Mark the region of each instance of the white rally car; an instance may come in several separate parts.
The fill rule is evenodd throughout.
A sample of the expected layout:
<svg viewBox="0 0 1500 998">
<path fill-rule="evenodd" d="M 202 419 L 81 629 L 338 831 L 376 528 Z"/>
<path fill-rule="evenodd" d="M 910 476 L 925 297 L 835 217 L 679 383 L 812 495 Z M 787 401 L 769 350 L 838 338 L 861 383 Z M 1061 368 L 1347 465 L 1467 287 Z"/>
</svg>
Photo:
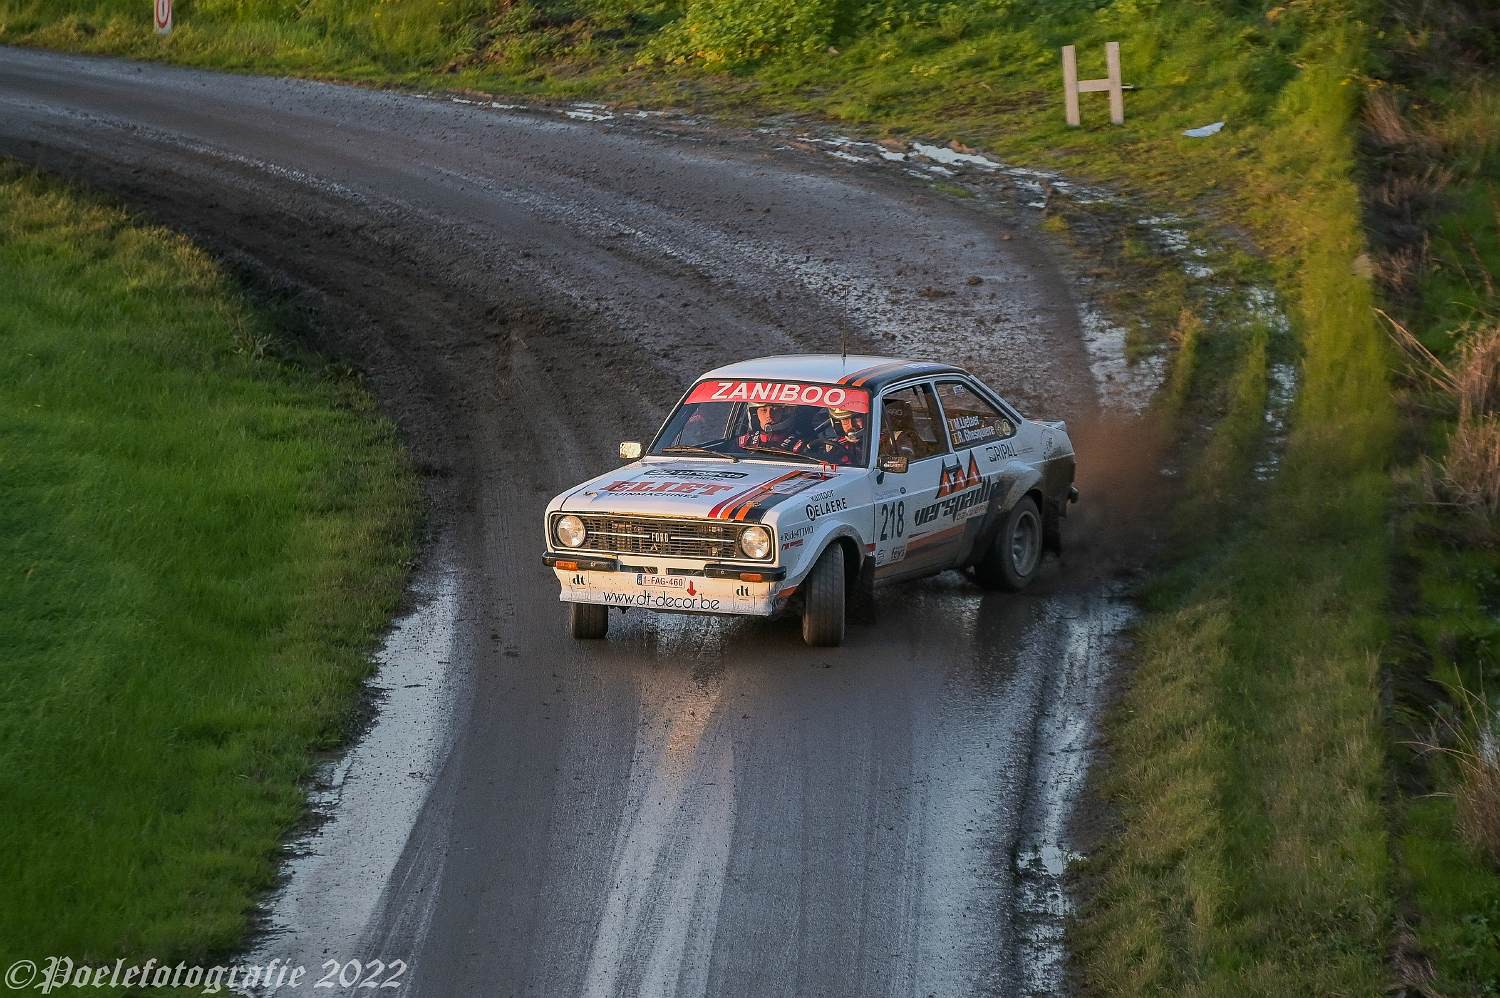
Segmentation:
<svg viewBox="0 0 1500 998">
<path fill-rule="evenodd" d="M 847 609 L 868 614 L 876 584 L 967 568 L 982 586 L 1019 590 L 1035 578 L 1044 548 L 1056 549 L 1068 503 L 1075 501 L 1073 448 L 1063 422 L 1030 421 L 970 374 L 945 364 L 862 356 L 804 355 L 760 358 L 708 372 L 688 390 L 643 455 L 640 443 L 621 443 L 621 459 L 633 462 L 568 490 L 550 501 L 545 514 L 546 564 L 554 570 L 576 639 L 605 636 L 609 609 L 764 616 L 800 610 L 804 640 L 813 645 L 838 645 L 844 637 Z"/>
</svg>

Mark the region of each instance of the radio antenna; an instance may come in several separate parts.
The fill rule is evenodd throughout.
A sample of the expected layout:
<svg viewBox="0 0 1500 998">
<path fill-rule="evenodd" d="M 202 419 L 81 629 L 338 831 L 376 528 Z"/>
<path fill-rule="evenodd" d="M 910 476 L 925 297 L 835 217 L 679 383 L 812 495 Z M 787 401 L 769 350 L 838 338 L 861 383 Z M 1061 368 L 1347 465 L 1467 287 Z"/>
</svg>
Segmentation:
<svg viewBox="0 0 1500 998">
<path fill-rule="evenodd" d="M 841 327 L 840 335 L 841 341 L 841 363 L 847 363 L 847 327 Z"/>
</svg>

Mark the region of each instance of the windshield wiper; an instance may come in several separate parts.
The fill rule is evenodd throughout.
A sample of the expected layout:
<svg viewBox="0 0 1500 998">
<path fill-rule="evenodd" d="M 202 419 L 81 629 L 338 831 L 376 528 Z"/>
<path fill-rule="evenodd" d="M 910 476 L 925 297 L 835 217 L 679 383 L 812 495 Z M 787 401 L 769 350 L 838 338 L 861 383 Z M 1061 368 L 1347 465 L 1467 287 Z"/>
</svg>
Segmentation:
<svg viewBox="0 0 1500 998">
<path fill-rule="evenodd" d="M 671 445 L 662 448 L 661 453 L 666 454 L 698 454 L 728 460 L 735 463 L 739 460 L 736 456 L 719 452 L 705 447 L 690 445 Z"/>
<path fill-rule="evenodd" d="M 807 462 L 821 464 L 826 463 L 811 456 L 781 449 L 750 445 L 745 445 L 740 448 L 747 451 L 774 454 L 780 456 L 807 461 Z"/>
</svg>

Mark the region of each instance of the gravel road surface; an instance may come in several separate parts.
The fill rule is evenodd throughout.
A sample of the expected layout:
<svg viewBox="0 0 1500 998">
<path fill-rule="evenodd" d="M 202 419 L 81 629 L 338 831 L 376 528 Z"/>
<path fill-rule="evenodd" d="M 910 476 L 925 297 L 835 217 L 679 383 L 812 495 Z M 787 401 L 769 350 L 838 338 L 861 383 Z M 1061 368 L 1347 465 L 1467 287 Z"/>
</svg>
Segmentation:
<svg viewBox="0 0 1500 998">
<path fill-rule="evenodd" d="M 788 147 L 774 135 L 685 119 L 575 114 L 0 48 L 0 153 L 101 190 L 203 242 L 295 322 L 315 347 L 358 368 L 410 443 L 430 498 L 429 536 L 407 614 L 382 651 L 380 716 L 364 740 L 331 769 L 318 801 L 329 817 L 293 862 L 255 951 L 318 968 L 325 959 L 400 960 L 402 995 L 940 996 L 1064 991 L 1058 930 L 1068 825 L 1109 668 L 1110 643 L 1129 618 L 1106 535 L 1073 518 L 1074 546 L 1023 596 L 983 593 L 957 574 L 880 591 L 878 624 L 853 627 L 843 649 L 806 649 L 795 623 L 627 616 L 601 645 L 568 640 L 555 582 L 540 564 L 542 507 L 552 494 L 611 465 L 618 440 L 647 438 L 694 375 L 725 362 L 770 353 L 838 350 L 918 355 L 967 364 L 1035 416 L 1067 419 L 1079 430 L 1081 509 L 1123 531 L 1131 519 L 1106 471 L 1133 465 L 1125 437 L 1104 431 L 1071 291 L 1035 229 L 1001 205 L 964 203 L 914 178 Z"/>
</svg>

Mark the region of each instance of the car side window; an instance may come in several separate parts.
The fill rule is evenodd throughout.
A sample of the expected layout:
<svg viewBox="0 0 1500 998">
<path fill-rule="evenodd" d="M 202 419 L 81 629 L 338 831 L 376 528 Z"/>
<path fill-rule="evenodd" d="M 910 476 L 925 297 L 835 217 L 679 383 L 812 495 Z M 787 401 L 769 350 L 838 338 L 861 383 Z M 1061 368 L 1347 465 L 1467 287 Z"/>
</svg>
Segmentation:
<svg viewBox="0 0 1500 998">
<path fill-rule="evenodd" d="M 938 382 L 937 391 L 942 407 L 948 439 L 954 449 L 959 449 L 1016 435 L 1017 427 L 1013 421 L 964 383 L 956 381 Z"/>
<path fill-rule="evenodd" d="M 924 384 L 895 390 L 882 396 L 879 459 L 904 456 L 913 461 L 948 452 L 948 448 L 940 428 L 938 414 L 930 386 Z"/>
</svg>

